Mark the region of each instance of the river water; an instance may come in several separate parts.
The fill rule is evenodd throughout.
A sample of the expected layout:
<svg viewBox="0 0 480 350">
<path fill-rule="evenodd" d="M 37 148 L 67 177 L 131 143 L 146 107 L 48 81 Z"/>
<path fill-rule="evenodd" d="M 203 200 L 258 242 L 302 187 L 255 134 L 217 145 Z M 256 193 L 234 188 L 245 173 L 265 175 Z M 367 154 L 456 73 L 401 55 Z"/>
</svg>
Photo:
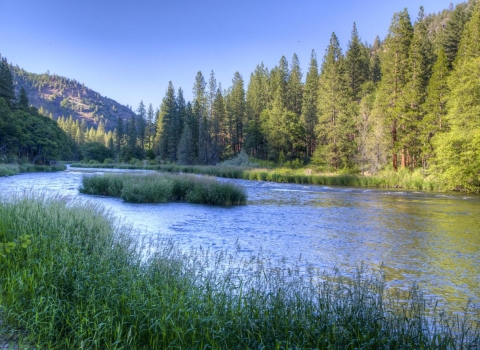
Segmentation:
<svg viewBox="0 0 480 350">
<path fill-rule="evenodd" d="M 273 183 L 242 180 L 218 179 L 244 186 L 248 195 L 247 206 L 221 207 L 183 203 L 151 204 L 128 204 L 120 199 L 79 194 L 77 190 L 85 173 L 104 172 L 109 170 L 85 170 L 70 168 L 66 172 L 52 173 L 30 173 L 0 178 L 0 194 L 7 195 L 12 192 L 38 190 L 99 202 L 121 220 L 132 224 L 139 234 L 151 238 L 170 237 L 182 247 L 186 248 L 202 246 L 211 250 L 238 250 L 240 255 L 249 256 L 261 250 L 274 263 L 286 260 L 300 265 L 308 263 L 322 270 L 331 271 L 335 268 L 350 272 L 363 263 L 373 269 L 385 265 L 388 286 L 406 288 L 417 282 L 427 295 L 454 309 L 464 308 L 469 300 L 480 307 L 480 196 L 466 194 L 387 190 Z"/>
</svg>

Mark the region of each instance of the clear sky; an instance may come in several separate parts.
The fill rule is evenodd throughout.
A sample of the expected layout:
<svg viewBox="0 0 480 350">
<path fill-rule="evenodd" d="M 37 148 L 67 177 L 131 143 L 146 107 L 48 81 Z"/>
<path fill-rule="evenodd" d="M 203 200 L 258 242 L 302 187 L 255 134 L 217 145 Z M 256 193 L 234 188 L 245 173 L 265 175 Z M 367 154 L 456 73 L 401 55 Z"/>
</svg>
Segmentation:
<svg viewBox="0 0 480 350">
<path fill-rule="evenodd" d="M 382 40 L 386 36 L 393 14 L 407 7 L 413 22 L 417 17 L 419 7 L 423 5 L 426 13 L 433 13 L 449 7 L 451 0 L 236 0 L 168 0 L 0 0 L 0 54 L 27 71 L 38 73 L 49 72 L 77 80 L 90 88 L 123 104 L 130 104 L 135 110 L 140 101 L 158 107 L 171 80 L 175 88 L 182 87 L 186 100 L 191 99 L 194 80 L 198 71 L 202 71 L 207 82 L 212 69 L 223 88 L 228 88 L 235 72 L 239 71 L 247 82 L 256 65 L 262 62 L 269 68 L 276 66 L 283 54 L 290 63 L 293 53 L 298 54 L 303 74 L 307 72 L 311 50 L 315 49 L 320 64 L 332 32 L 336 33 L 345 51 L 355 21 L 362 40 L 371 43 L 378 34 Z"/>
</svg>

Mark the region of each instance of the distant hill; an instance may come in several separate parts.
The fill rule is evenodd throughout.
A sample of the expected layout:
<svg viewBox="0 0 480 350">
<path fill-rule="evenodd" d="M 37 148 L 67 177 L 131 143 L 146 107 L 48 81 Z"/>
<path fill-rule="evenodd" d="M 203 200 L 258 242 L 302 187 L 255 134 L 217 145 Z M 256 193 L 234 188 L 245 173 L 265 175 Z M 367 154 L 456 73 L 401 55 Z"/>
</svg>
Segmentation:
<svg viewBox="0 0 480 350">
<path fill-rule="evenodd" d="M 117 118 L 129 119 L 133 113 L 129 107 L 123 105 L 92 90 L 75 80 L 48 73 L 38 74 L 28 72 L 16 66 L 12 66 L 12 70 L 15 87 L 17 97 L 22 85 L 26 91 L 30 104 L 39 109 L 43 114 L 48 116 L 51 114 L 55 120 L 61 116 L 68 117 L 71 115 L 74 119 L 85 120 L 86 126 L 97 126 L 100 121 L 104 122 L 106 131 L 114 130 L 116 124 Z"/>
</svg>

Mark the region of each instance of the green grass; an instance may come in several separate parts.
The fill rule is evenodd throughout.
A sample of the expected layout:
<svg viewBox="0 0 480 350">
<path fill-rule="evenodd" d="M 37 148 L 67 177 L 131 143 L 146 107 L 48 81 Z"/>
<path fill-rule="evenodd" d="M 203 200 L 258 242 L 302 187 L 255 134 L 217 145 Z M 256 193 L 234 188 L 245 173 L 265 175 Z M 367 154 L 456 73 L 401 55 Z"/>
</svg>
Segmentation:
<svg viewBox="0 0 480 350">
<path fill-rule="evenodd" d="M 100 164 L 95 165 L 79 163 L 74 163 L 72 167 L 101 168 L 134 169 L 154 170 L 164 172 L 201 174 L 228 178 L 252 180 L 277 182 L 284 183 L 311 184 L 329 186 L 345 186 L 360 187 L 383 188 L 395 188 L 442 191 L 450 189 L 443 182 L 432 176 L 426 176 L 422 175 L 420 169 L 412 172 L 406 169 L 399 170 L 398 172 L 389 171 L 385 171 L 375 176 L 366 176 L 347 174 L 320 174 L 312 173 L 311 169 L 298 169 L 294 170 L 285 168 L 269 169 L 265 169 L 225 166 L 182 166 L 173 164 L 161 165 Z"/>
<path fill-rule="evenodd" d="M 183 252 L 170 242 L 163 241 L 146 244 L 132 238 L 132 232 L 128 228 L 114 225 L 111 216 L 96 205 L 74 202 L 61 198 L 31 196 L 0 199 L 0 240 L 15 241 L 21 235 L 31 235 L 32 243 L 25 249 L 17 249 L 0 260 L 0 317 L 4 331 L 0 336 L 7 337 L 13 334 L 12 342 L 23 348 L 51 349 L 361 349 L 477 349 L 480 345 L 480 331 L 476 322 L 467 315 L 453 317 L 429 307 L 418 288 L 414 287 L 407 293 L 402 294 L 386 289 L 382 271 L 373 272 L 360 268 L 353 277 L 347 278 L 338 273 L 318 273 L 312 268 L 301 274 L 296 266 L 271 266 L 265 256 L 255 256 L 240 262 L 226 253 L 214 254 L 200 249 Z M 146 248 L 152 248 L 155 253 L 145 257 Z"/>
<path fill-rule="evenodd" d="M 20 165 L 14 164 L 0 164 L 0 176 L 8 176 L 15 175 L 19 173 L 32 172 L 51 172 L 62 171 L 66 170 L 67 166 L 62 164 L 56 165 L 43 165 L 21 164 Z"/>
<path fill-rule="evenodd" d="M 84 176 L 82 180 L 82 184 L 79 190 L 81 193 L 119 197 L 127 202 L 138 203 L 163 203 L 171 201 L 182 201 L 193 203 L 231 206 L 229 205 L 240 205 L 246 203 L 246 194 L 243 188 L 232 184 L 220 182 L 213 178 L 201 178 L 192 175 L 178 174 L 174 175 L 160 174 L 142 175 L 120 174 L 108 174 L 104 175 Z"/>
<path fill-rule="evenodd" d="M 0 177 L 3 176 L 9 176 L 18 174 L 20 171 L 18 165 L 2 164 L 0 164 Z"/>
</svg>

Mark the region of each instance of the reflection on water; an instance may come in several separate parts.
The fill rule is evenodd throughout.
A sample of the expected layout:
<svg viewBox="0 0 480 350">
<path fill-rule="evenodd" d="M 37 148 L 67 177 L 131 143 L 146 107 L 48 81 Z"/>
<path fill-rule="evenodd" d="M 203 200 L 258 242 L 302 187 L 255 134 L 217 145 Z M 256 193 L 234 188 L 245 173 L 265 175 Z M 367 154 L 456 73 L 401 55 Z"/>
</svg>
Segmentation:
<svg viewBox="0 0 480 350">
<path fill-rule="evenodd" d="M 463 307 L 469 299 L 480 305 L 480 197 L 471 195 L 341 188 L 260 182 L 241 180 L 222 180 L 241 184 L 247 189 L 248 205 L 236 207 L 219 207 L 181 203 L 155 204 L 128 204 L 119 199 L 82 195 L 77 192 L 83 172 L 72 171 L 50 174 L 26 174 L 0 179 L 0 193 L 36 189 L 75 197 L 81 200 L 92 200 L 100 202 L 112 211 L 118 218 L 131 223 L 143 234 L 153 238 L 170 236 L 183 247 L 200 246 L 214 250 L 235 249 L 239 244 L 241 254 L 249 255 L 263 249 L 273 261 L 280 261 L 284 256 L 290 261 L 308 262 L 321 269 L 331 270 L 336 266 L 342 271 L 352 271 L 363 262 L 368 266 L 377 267 L 384 264 L 389 285 L 404 288 L 416 282 L 429 294 L 456 307 Z"/>
</svg>

